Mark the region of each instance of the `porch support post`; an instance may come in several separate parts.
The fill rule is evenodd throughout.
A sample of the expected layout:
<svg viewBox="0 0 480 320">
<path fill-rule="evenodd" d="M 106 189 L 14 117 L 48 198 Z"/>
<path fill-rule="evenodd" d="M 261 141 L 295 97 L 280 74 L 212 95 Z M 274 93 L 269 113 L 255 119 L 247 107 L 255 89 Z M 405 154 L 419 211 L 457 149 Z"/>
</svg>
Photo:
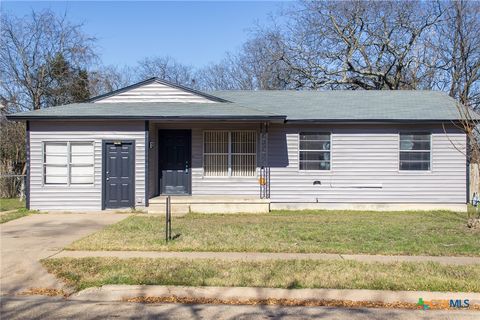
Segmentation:
<svg viewBox="0 0 480 320">
<path fill-rule="evenodd" d="M 260 177 L 259 181 L 260 187 L 260 199 L 270 199 L 270 169 L 268 161 L 268 123 L 266 122 L 260 125 Z"/>
<path fill-rule="evenodd" d="M 149 207 L 149 150 L 150 146 L 149 135 L 149 120 L 145 121 L 145 207 Z"/>
</svg>

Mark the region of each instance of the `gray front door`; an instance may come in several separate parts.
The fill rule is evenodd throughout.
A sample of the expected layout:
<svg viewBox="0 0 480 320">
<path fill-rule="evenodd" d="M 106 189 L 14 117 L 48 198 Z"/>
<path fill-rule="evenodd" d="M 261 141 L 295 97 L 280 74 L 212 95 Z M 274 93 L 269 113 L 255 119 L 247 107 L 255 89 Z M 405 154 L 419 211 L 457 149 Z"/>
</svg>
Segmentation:
<svg viewBox="0 0 480 320">
<path fill-rule="evenodd" d="M 134 164 L 135 160 L 134 151 L 134 145 L 133 141 L 117 141 L 113 142 L 104 142 L 103 146 L 104 150 L 104 163 L 103 167 L 104 191 L 104 208 L 126 208 L 134 206 L 134 189 L 135 185 L 134 180 Z"/>
<path fill-rule="evenodd" d="M 168 195 L 187 195 L 191 193 L 191 170 L 190 166 L 191 160 L 191 130 L 159 130 L 159 153 L 160 193 Z"/>
</svg>

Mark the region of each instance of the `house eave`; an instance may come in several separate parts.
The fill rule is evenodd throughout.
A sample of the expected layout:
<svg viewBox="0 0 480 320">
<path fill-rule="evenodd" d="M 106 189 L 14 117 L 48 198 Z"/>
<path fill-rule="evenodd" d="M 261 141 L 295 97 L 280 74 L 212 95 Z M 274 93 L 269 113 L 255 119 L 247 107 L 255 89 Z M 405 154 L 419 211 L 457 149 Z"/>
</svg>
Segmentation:
<svg viewBox="0 0 480 320">
<path fill-rule="evenodd" d="M 297 119 L 289 120 L 291 119 L 286 119 L 285 123 L 300 124 L 325 124 L 329 123 L 342 124 L 356 124 L 360 123 L 365 124 L 405 124 L 420 123 L 424 124 L 431 123 L 447 123 L 445 122 L 453 123 L 451 122 L 457 123 L 463 120 L 451 119 Z"/>
<path fill-rule="evenodd" d="M 51 116 L 53 115 L 45 116 L 31 116 L 11 115 L 6 118 L 13 121 L 24 121 L 47 120 L 51 121 L 58 120 L 148 120 L 171 121 L 181 122 L 188 121 L 201 121 L 205 122 L 212 121 L 258 121 L 281 122 L 281 123 L 285 122 L 285 116 Z"/>
</svg>

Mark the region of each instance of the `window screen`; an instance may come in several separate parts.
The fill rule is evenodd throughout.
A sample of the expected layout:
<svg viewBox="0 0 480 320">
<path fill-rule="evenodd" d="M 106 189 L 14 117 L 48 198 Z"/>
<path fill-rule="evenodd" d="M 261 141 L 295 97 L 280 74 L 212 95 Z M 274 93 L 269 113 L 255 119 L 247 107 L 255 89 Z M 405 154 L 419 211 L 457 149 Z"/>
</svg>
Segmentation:
<svg viewBox="0 0 480 320">
<path fill-rule="evenodd" d="M 299 136 L 299 170 L 330 170 L 331 164 L 331 144 L 330 140 L 331 136 L 330 133 L 306 132 L 301 132 Z"/>
<path fill-rule="evenodd" d="M 255 176 L 256 172 L 256 131 L 204 131 L 204 176 Z"/>
<path fill-rule="evenodd" d="M 430 170 L 431 162 L 431 135 L 423 133 L 402 133 L 400 135 L 399 170 L 408 170 L 423 171 Z"/>
<path fill-rule="evenodd" d="M 229 131 L 205 131 L 204 134 L 204 175 L 209 176 L 227 176 L 228 174 L 229 141 Z"/>
</svg>

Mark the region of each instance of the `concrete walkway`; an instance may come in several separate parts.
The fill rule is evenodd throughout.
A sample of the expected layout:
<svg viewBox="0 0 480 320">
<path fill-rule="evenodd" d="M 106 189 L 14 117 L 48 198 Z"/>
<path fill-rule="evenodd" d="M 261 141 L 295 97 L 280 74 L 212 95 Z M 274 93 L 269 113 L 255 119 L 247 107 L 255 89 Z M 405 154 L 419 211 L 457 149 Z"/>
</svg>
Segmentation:
<svg viewBox="0 0 480 320">
<path fill-rule="evenodd" d="M 62 251 L 52 256 L 56 258 L 65 257 L 79 258 L 90 257 L 105 257 L 128 258 L 175 258 L 198 259 L 246 260 L 251 261 L 274 260 L 299 260 L 303 259 L 316 260 L 352 260 L 364 262 L 435 262 L 448 265 L 463 265 L 480 264 L 480 257 L 424 256 L 397 256 L 375 255 L 326 254 L 322 253 L 270 253 L 226 252 L 170 252 L 148 251 Z"/>
<path fill-rule="evenodd" d="M 259 300 L 281 300 L 286 299 L 300 301 L 341 301 L 364 302 L 378 302 L 386 304 L 399 303 L 416 304 L 421 297 L 425 301 L 459 299 L 469 299 L 471 305 L 480 305 L 480 293 L 444 292 L 408 291 L 368 290 L 340 289 L 292 289 L 245 287 L 199 287 L 144 285 L 106 285 L 99 288 L 88 288 L 70 296 L 68 300 L 95 301 L 119 301 L 141 297 L 149 297 L 166 298 L 173 297 L 180 298 L 184 297 L 192 299 L 216 299 L 224 301 L 234 300 L 238 301 Z"/>
<path fill-rule="evenodd" d="M 111 214 L 105 213 L 99 214 L 91 213 L 85 214 L 63 213 L 50 213 L 46 214 L 36 214 L 10 221 L 0 225 L 1 237 L 0 295 L 16 293 L 34 287 L 63 289 L 62 283 L 52 275 L 47 273 L 38 261 L 56 254 L 67 245 L 76 240 L 121 220 L 129 216 L 124 214 Z"/>
</svg>

